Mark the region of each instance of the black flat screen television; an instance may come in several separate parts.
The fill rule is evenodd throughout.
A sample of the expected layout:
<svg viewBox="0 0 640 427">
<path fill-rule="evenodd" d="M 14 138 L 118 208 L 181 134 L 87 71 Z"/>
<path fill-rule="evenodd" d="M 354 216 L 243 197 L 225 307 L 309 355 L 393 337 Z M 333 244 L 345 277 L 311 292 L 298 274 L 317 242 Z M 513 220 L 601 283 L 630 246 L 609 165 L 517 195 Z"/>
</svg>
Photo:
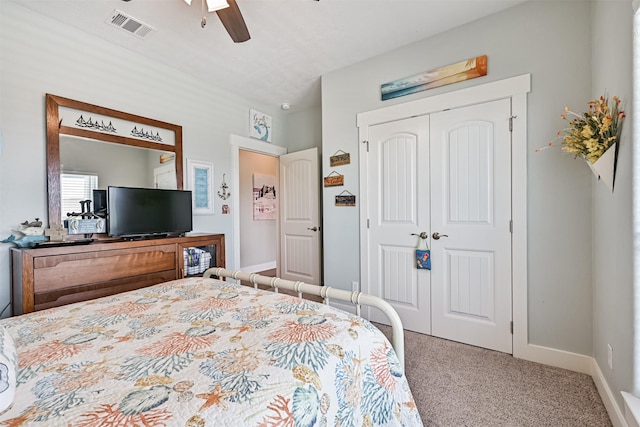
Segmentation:
<svg viewBox="0 0 640 427">
<path fill-rule="evenodd" d="M 109 186 L 107 198 L 107 226 L 109 236 L 137 238 L 165 236 L 176 236 L 181 235 L 192 230 L 192 198 L 191 191 Z"/>
</svg>

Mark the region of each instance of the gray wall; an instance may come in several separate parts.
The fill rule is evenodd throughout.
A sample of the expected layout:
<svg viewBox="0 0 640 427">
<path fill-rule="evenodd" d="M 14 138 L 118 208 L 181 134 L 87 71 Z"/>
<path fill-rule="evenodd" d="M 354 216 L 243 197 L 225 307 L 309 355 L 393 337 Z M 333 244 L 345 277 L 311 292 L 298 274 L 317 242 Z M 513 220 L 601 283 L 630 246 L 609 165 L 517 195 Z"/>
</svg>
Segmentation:
<svg viewBox="0 0 640 427">
<path fill-rule="evenodd" d="M 548 150 L 535 154 L 535 148 L 545 145 L 564 126 L 560 117 L 565 105 L 581 105 L 591 97 L 590 4 L 582 1 L 531 1 L 386 54 L 325 75 L 322 80 L 323 113 L 323 176 L 330 172 L 328 157 L 339 149 L 351 152 L 352 164 L 340 170 L 345 176 L 345 188 L 358 196 L 358 143 L 355 119 L 357 113 L 522 74 L 532 73 L 532 91 L 528 96 L 528 213 L 528 297 L 529 340 L 535 344 L 587 355 L 592 354 L 591 240 L 591 172 L 585 164 L 560 151 Z M 324 189 L 324 235 L 325 283 L 348 290 L 351 281 L 359 281 L 359 240 L 358 209 L 336 208 L 330 201 L 335 191 Z M 384 102 L 380 101 L 380 84 L 482 54 L 488 54 L 488 76 Z"/>
<path fill-rule="evenodd" d="M 321 152 L 322 142 L 322 112 L 320 106 L 306 108 L 305 110 L 287 113 L 285 117 L 285 127 L 287 146 L 289 153 L 303 150 L 315 147 Z"/>
<path fill-rule="evenodd" d="M 60 140 L 60 158 L 62 171 L 85 172 L 91 172 L 97 174 L 99 188 L 106 189 L 109 185 L 116 186 L 149 187 L 154 185 L 153 167 L 149 162 L 147 150 L 116 144 L 106 143 L 99 141 L 68 137 L 62 136 Z"/>
<path fill-rule="evenodd" d="M 240 233 L 240 266 L 243 271 L 248 271 L 246 267 L 269 263 L 275 263 L 277 255 L 277 220 L 253 220 L 253 174 L 272 176 L 277 176 L 278 168 L 278 158 L 245 150 L 239 150 L 239 170 L 240 170 L 238 195 L 239 199 Z M 276 196 L 280 187 L 276 183 Z"/>
<path fill-rule="evenodd" d="M 594 355 L 599 366 L 612 390 L 632 391 L 633 353 L 633 269 L 632 198 L 632 124 L 629 117 L 624 124 L 614 191 L 612 194 L 602 183 L 595 183 L 593 187 L 593 271 Z M 616 95 L 623 99 L 627 115 L 631 116 L 632 98 L 632 56 L 633 12 L 631 0 L 613 2 L 601 0 L 592 3 L 592 59 L 593 67 L 592 98 L 595 99 L 606 92 L 611 96 Z M 613 371 L 607 366 L 607 344 L 613 347 Z M 619 393 L 614 393 L 619 405 L 623 404 Z"/>
<path fill-rule="evenodd" d="M 0 129 L 2 136 L 0 155 L 0 236 L 8 236 L 11 230 L 27 218 L 47 218 L 45 108 L 45 92 L 181 125 L 183 129 L 183 157 L 214 163 L 214 192 L 218 190 L 224 172 L 230 177 L 230 159 L 229 134 L 248 135 L 250 107 L 272 115 L 274 128 L 283 129 L 283 114 L 279 109 L 255 103 L 159 63 L 145 59 L 129 51 L 51 20 L 11 2 L 0 1 Z M 194 231 L 225 233 L 227 237 L 227 262 L 233 266 L 231 215 L 220 215 L 223 200 L 214 196 L 216 215 L 194 215 Z M 0 244 L 0 307 L 4 307 L 10 298 L 9 244 Z M 283 145 L 284 135 L 274 134 L 273 144 Z"/>
</svg>

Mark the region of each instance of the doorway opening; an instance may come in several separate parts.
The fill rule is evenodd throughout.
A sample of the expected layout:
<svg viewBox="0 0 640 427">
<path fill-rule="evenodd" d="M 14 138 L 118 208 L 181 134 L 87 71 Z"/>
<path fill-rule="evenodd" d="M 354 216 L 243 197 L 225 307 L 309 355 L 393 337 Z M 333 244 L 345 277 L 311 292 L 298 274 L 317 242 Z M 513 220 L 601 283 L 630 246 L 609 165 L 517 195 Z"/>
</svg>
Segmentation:
<svg viewBox="0 0 640 427">
<path fill-rule="evenodd" d="M 250 193 L 244 194 L 240 193 L 241 185 L 241 175 L 250 174 L 249 183 L 253 183 L 253 172 L 248 172 L 241 170 L 241 152 L 252 155 L 270 157 L 279 165 L 279 157 L 287 152 L 286 148 L 245 137 L 231 135 L 230 139 L 231 149 L 231 191 L 236 193 L 231 196 L 230 201 L 233 224 L 233 260 L 229 267 L 235 270 L 242 270 L 242 267 L 251 267 L 250 263 L 243 266 L 243 258 L 241 254 L 242 246 L 250 247 L 254 243 L 251 238 L 250 229 L 244 232 L 250 243 L 243 245 L 242 241 L 241 200 L 245 199 L 242 205 L 250 204 L 249 213 L 242 211 L 245 218 L 249 215 L 253 218 L 253 189 Z M 280 235 L 279 220 L 275 220 L 275 239 L 271 242 L 275 245 L 276 259 L 276 267 L 279 263 L 279 241 L 278 236 Z M 279 178 L 278 166 L 275 167 L 276 183 Z M 246 255 L 249 262 L 253 262 L 250 254 Z M 262 269 L 258 263 L 252 266 Z"/>
<path fill-rule="evenodd" d="M 239 199 L 240 243 L 240 257 L 239 261 L 240 269 L 245 272 L 265 274 L 270 271 L 275 276 L 277 266 L 279 210 L 277 208 L 277 188 L 276 183 L 279 164 L 278 157 L 248 150 L 239 149 L 239 185 L 237 193 Z"/>
<path fill-rule="evenodd" d="M 231 192 L 241 188 L 240 183 L 241 167 L 240 163 L 241 151 L 246 151 L 276 158 L 277 166 L 273 198 L 277 200 L 277 220 L 275 220 L 276 240 L 276 275 L 281 278 L 315 284 L 321 284 L 321 250 L 320 201 L 319 156 L 317 147 L 288 154 L 286 148 L 231 134 L 232 182 Z M 230 197 L 233 223 L 233 260 L 228 264 L 235 270 L 252 266 L 244 264 L 242 255 L 241 204 L 242 194 Z M 250 211 L 253 217 L 253 187 L 251 193 L 243 197 L 252 199 Z M 256 237 L 249 235 L 249 246 L 255 245 Z M 264 271 L 266 266 L 257 263 L 257 271 Z M 268 192 L 270 185 L 264 184 L 264 192 Z"/>
</svg>

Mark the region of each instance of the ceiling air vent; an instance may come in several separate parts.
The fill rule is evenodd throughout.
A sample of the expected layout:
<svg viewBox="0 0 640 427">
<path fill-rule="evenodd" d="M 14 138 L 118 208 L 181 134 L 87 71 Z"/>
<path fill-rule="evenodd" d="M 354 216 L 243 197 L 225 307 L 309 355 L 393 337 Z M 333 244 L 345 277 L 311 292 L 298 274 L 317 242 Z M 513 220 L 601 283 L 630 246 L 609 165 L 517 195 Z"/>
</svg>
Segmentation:
<svg viewBox="0 0 640 427">
<path fill-rule="evenodd" d="M 152 32 L 157 30 L 141 21 L 126 14 L 116 9 L 110 15 L 105 22 L 111 25 L 122 29 L 140 38 L 145 38 Z"/>
</svg>

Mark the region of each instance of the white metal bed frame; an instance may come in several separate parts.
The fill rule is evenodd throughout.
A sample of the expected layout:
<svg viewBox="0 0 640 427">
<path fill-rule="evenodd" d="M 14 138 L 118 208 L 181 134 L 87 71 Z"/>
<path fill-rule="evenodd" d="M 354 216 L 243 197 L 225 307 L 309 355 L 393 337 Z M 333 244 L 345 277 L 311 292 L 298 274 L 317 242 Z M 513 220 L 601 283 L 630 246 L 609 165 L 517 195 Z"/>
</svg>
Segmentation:
<svg viewBox="0 0 640 427">
<path fill-rule="evenodd" d="M 329 305 L 330 299 L 334 299 L 349 302 L 356 306 L 356 314 L 360 316 L 361 305 L 371 306 L 379 309 L 388 317 L 392 331 L 391 343 L 404 371 L 404 332 L 401 320 L 394 308 L 386 301 L 381 298 L 360 292 L 354 292 L 323 286 L 314 285 L 299 281 L 292 281 L 274 277 L 261 276 L 255 273 L 249 273 L 221 268 L 210 268 L 203 273 L 203 277 L 208 278 L 212 276 L 224 277 L 247 281 L 253 284 L 254 288 L 258 289 L 258 285 L 270 286 L 277 293 L 279 288 L 296 292 L 301 299 L 303 294 L 321 296 L 325 304 Z"/>
</svg>

